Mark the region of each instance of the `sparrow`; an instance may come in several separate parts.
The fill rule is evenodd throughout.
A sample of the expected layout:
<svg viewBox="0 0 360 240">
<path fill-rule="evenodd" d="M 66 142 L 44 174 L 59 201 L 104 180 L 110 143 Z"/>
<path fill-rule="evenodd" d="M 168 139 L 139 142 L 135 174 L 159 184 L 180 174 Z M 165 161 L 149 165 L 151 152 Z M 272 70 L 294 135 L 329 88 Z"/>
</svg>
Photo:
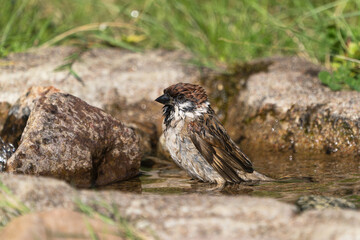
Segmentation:
<svg viewBox="0 0 360 240">
<path fill-rule="evenodd" d="M 188 83 L 177 83 L 164 89 L 164 94 L 157 98 L 155 101 L 163 104 L 163 112 L 164 120 L 162 126 L 166 144 L 172 158 L 177 165 L 188 173 L 192 178 L 207 182 L 216 183 L 223 186 L 227 183 L 238 183 L 247 181 L 270 180 L 268 177 L 255 171 L 252 163 L 229 136 L 217 117 L 210 105 L 206 92 L 201 86 Z"/>
</svg>

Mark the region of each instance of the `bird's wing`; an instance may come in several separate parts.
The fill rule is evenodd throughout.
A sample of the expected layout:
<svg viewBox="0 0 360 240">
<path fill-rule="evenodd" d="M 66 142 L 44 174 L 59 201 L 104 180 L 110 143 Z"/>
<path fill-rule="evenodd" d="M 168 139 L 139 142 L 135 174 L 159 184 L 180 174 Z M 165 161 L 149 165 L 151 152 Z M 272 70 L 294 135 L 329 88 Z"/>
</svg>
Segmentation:
<svg viewBox="0 0 360 240">
<path fill-rule="evenodd" d="M 204 116 L 204 118 L 199 121 L 193 121 L 189 123 L 187 129 L 191 139 L 197 149 L 211 166 L 225 179 L 232 182 L 239 182 L 243 180 L 237 175 L 235 170 L 245 171 L 251 173 L 254 171 L 250 160 L 230 138 L 221 124 L 214 116 Z"/>
</svg>

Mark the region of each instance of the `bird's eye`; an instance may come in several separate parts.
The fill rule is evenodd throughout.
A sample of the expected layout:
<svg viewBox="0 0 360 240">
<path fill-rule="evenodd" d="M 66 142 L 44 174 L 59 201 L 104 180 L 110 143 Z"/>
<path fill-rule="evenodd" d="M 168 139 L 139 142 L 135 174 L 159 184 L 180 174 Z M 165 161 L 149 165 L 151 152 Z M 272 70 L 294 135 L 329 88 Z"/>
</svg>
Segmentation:
<svg viewBox="0 0 360 240">
<path fill-rule="evenodd" d="M 181 94 L 176 97 L 178 101 L 182 101 L 185 100 L 185 96 L 182 94 Z"/>
</svg>

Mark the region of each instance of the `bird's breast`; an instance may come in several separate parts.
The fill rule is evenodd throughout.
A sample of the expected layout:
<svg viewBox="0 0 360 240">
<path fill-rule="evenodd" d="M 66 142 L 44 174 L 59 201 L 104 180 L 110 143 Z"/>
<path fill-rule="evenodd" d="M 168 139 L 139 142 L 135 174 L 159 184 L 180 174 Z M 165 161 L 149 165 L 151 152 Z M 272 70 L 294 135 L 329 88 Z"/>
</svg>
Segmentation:
<svg viewBox="0 0 360 240">
<path fill-rule="evenodd" d="M 204 181 L 213 182 L 217 181 L 222 180 L 221 176 L 213 169 L 211 165 L 207 162 L 196 148 L 187 132 L 187 124 L 183 122 L 178 124 L 174 127 L 167 127 L 164 132 L 166 144 L 171 156 L 176 164 L 180 167 L 184 169 L 192 177 Z"/>
</svg>

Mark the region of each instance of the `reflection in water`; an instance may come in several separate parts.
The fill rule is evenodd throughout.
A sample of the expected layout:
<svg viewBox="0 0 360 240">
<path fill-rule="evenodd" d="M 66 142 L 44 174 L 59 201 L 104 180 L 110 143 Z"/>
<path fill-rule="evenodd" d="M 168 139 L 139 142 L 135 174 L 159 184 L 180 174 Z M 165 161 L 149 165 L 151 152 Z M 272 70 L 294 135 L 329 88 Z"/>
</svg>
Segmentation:
<svg viewBox="0 0 360 240">
<path fill-rule="evenodd" d="M 133 178 L 127 181 L 122 181 L 111 184 L 106 186 L 102 186 L 97 189 L 106 190 L 118 190 L 135 193 L 142 193 L 142 189 L 141 182 L 138 176 L 137 178 Z"/>
<path fill-rule="evenodd" d="M 163 160 L 160 164 L 155 164 L 150 168 L 143 168 L 143 174 L 137 178 L 106 187 L 123 191 L 136 192 L 144 194 L 183 194 L 194 193 L 216 195 L 242 195 L 272 197 L 288 202 L 293 202 L 301 196 L 309 194 L 339 197 L 343 197 L 360 206 L 360 159 L 356 158 L 348 158 L 334 157 L 330 155 L 283 154 L 254 151 L 249 156 L 253 161 L 256 170 L 269 176 L 277 180 L 273 182 L 266 182 L 248 183 L 227 185 L 224 189 L 214 189 L 216 185 L 192 180 L 181 170 L 171 163 L 165 165 Z"/>
</svg>

